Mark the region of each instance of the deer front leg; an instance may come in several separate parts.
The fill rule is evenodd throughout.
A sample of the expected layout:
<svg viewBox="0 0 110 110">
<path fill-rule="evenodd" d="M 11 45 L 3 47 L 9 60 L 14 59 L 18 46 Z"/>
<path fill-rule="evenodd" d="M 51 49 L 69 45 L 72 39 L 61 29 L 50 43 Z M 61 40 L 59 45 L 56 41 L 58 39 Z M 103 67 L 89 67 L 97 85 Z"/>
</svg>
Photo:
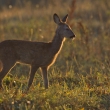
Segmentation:
<svg viewBox="0 0 110 110">
<path fill-rule="evenodd" d="M 28 87 L 27 90 L 29 90 L 30 86 L 31 86 L 36 72 L 39 67 L 35 66 L 37 65 L 32 65 L 31 68 L 30 75 L 28 83 Z"/>
<path fill-rule="evenodd" d="M 49 86 L 48 80 L 47 67 L 41 67 L 42 71 L 43 81 L 44 79 L 44 85 L 45 89 L 48 89 L 48 84 Z"/>
</svg>

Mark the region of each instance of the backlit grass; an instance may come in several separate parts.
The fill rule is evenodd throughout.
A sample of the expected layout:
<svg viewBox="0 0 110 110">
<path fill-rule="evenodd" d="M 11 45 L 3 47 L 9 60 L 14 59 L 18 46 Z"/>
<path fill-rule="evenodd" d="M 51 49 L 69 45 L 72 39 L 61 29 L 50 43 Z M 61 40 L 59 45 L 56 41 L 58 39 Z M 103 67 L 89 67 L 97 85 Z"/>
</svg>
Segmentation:
<svg viewBox="0 0 110 110">
<path fill-rule="evenodd" d="M 20 8 L 12 7 L 11 9 L 7 9 L 3 8 L 0 12 L 0 42 L 7 39 L 14 39 L 36 41 L 42 41 L 47 42 L 51 41 L 54 35 L 55 31 L 56 25 L 53 21 L 53 14 L 56 13 L 61 17 L 68 13 L 69 13 L 70 18 L 68 19 L 73 31 L 77 37 L 73 42 L 69 39 L 66 40 L 62 49 L 54 65 L 50 68 L 48 73 L 49 77 L 49 85 L 50 83 L 49 89 L 45 90 L 43 85 L 43 81 L 40 69 L 36 72 L 36 77 L 35 75 L 34 81 L 29 91 L 24 91 L 26 90 L 29 73 L 29 67 L 23 65 L 17 64 L 4 79 L 3 83 L 4 89 L 0 91 L 0 110 L 109 110 L 110 108 L 110 42 L 110 9 L 109 11 L 110 3 L 108 0 L 93 1 L 89 0 L 83 0 L 83 2 L 80 0 L 73 2 L 76 4 L 71 4 L 72 2 L 68 0 L 68 2 L 61 2 L 55 1 L 54 6 L 52 4 L 47 7 L 32 7 L 28 5 L 24 8 Z"/>
</svg>

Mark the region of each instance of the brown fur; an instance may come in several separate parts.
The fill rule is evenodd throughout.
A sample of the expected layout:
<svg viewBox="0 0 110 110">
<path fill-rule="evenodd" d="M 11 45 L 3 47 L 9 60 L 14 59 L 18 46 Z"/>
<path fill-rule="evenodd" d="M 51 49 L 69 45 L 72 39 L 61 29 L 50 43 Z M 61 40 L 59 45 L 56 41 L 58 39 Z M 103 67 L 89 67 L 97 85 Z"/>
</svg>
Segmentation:
<svg viewBox="0 0 110 110">
<path fill-rule="evenodd" d="M 2 87 L 2 80 L 5 76 L 12 68 L 17 62 L 26 63 L 24 64 L 28 64 L 32 67 L 31 68 L 30 76 L 28 84 L 28 89 L 29 89 L 33 81 L 33 80 L 35 73 L 39 67 L 41 67 L 44 81 L 44 84 L 45 88 L 48 88 L 48 81 L 47 70 L 49 66 L 53 64 L 56 59 L 57 56 L 62 46 L 63 42 L 65 38 L 63 37 L 71 38 L 75 37 L 75 36 L 71 29 L 66 23 L 67 18 L 68 16 L 66 15 L 61 21 L 57 14 L 54 14 L 53 18 L 54 18 L 55 23 L 58 25 L 56 31 L 55 35 L 52 41 L 52 42 L 47 43 L 41 42 L 35 42 L 19 40 L 7 40 L 0 43 L 0 87 Z"/>
</svg>

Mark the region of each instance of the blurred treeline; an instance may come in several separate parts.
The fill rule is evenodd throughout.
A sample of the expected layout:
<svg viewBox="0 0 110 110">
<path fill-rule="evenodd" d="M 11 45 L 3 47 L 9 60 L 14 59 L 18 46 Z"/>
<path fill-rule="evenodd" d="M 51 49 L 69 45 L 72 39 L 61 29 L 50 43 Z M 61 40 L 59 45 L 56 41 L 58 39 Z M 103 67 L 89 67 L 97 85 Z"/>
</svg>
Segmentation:
<svg viewBox="0 0 110 110">
<path fill-rule="evenodd" d="M 8 8 L 9 6 L 16 7 L 14 6 L 19 7 L 23 7 L 28 4 L 32 6 L 42 6 L 40 7 L 44 6 L 48 7 L 48 5 L 53 4 L 54 6 L 54 0 L 0 0 L 0 8 L 2 9 L 4 7 Z M 60 0 L 58 1 L 64 2 L 67 0 Z"/>
</svg>

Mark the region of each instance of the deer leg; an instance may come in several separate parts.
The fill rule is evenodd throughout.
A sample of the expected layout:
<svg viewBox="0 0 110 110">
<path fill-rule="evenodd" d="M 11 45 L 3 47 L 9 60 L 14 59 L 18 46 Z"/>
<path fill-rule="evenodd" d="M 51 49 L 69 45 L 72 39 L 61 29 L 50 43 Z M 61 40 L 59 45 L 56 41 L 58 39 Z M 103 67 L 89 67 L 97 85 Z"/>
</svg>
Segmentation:
<svg viewBox="0 0 110 110">
<path fill-rule="evenodd" d="M 27 90 L 29 90 L 30 86 L 31 86 L 36 72 L 39 67 L 38 67 L 35 65 L 31 67 L 30 75 L 28 83 L 28 87 Z"/>
<path fill-rule="evenodd" d="M 12 68 L 15 64 L 15 61 L 11 61 L 10 59 L 10 61 L 6 60 L 7 61 L 2 61 L 2 66 L 3 66 L 1 71 L 0 74 L 0 88 L 2 88 L 2 80 L 5 76 Z"/>
<path fill-rule="evenodd" d="M 44 82 L 44 85 L 45 89 L 48 89 L 48 84 L 49 86 L 48 81 L 48 76 L 47 71 L 47 67 L 41 67 L 42 71 L 43 78 Z"/>
</svg>

